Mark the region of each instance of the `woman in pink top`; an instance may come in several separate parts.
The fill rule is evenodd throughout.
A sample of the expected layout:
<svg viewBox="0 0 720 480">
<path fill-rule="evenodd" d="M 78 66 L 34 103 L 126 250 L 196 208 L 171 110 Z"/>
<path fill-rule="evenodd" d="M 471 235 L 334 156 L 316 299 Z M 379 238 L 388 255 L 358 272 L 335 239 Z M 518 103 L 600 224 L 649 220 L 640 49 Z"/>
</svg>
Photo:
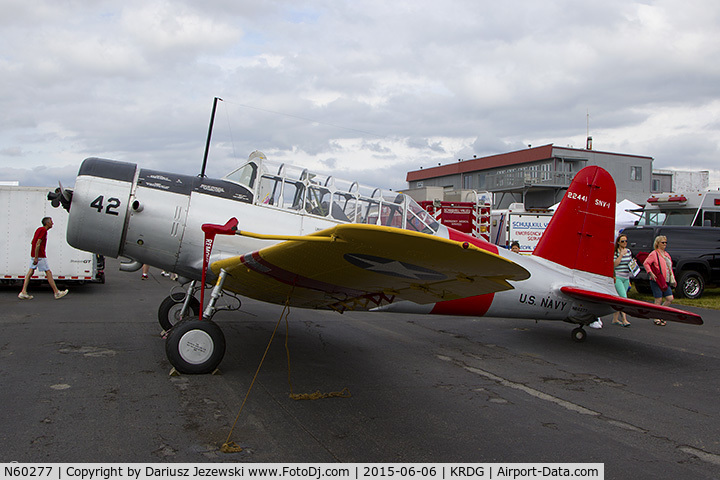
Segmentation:
<svg viewBox="0 0 720 480">
<path fill-rule="evenodd" d="M 670 255 L 666 252 L 667 240 L 665 236 L 660 235 L 655 238 L 654 245 L 654 251 L 648 255 L 643 264 L 650 278 L 650 285 L 653 295 L 655 304 L 666 306 L 670 304 L 674 299 L 672 292 L 672 288 L 676 285 L 674 274 L 672 268 L 672 261 Z M 663 291 L 657 283 L 657 278 L 651 269 L 651 265 L 658 267 L 666 281 L 667 287 Z M 662 326 L 666 325 L 666 321 L 659 319 L 654 320 L 656 325 Z"/>
</svg>

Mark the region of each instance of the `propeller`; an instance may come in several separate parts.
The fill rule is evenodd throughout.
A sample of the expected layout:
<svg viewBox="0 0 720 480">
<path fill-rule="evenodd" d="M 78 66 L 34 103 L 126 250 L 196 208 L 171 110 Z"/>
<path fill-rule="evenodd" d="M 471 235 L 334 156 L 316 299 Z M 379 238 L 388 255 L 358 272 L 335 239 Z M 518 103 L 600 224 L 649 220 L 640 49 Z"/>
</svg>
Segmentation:
<svg viewBox="0 0 720 480">
<path fill-rule="evenodd" d="M 65 210 L 69 212 L 71 204 L 73 192 L 71 189 L 64 189 L 60 181 L 59 183 L 59 188 L 56 188 L 54 192 L 48 192 L 47 198 L 51 203 L 51 204 L 55 209 L 61 205 Z"/>
</svg>

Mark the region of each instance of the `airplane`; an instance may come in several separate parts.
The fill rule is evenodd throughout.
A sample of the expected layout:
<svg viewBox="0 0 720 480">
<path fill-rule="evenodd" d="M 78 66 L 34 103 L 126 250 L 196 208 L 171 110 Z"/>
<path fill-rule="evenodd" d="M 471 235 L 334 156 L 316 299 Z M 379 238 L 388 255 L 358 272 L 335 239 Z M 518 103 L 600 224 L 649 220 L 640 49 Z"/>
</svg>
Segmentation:
<svg viewBox="0 0 720 480">
<path fill-rule="evenodd" d="M 55 207 L 61 205 L 69 211 L 67 241 L 72 247 L 111 257 L 131 259 L 121 264 L 121 270 L 134 271 L 147 264 L 178 274 L 183 290 L 170 295 L 159 304 L 158 319 L 165 331 L 167 360 L 181 373 L 200 374 L 216 371 L 227 348 L 222 330 L 212 319 L 216 312 L 240 308 L 216 305 L 222 295 L 242 296 L 291 307 L 344 311 L 353 310 L 564 321 L 576 325 L 570 336 L 579 343 L 587 339 L 584 327 L 617 310 L 633 316 L 702 325 L 701 315 L 618 296 L 612 280 L 616 189 L 611 175 L 599 166 L 587 166 L 576 174 L 533 254 L 523 256 L 441 224 L 407 195 L 366 186 L 267 159 L 262 152 L 255 151 L 247 162 L 220 180 L 140 168 L 136 164 L 92 157 L 82 161 L 73 190 L 60 188 L 47 195 Z M 204 298 L 205 286 L 214 283 L 207 306 Z"/>
</svg>

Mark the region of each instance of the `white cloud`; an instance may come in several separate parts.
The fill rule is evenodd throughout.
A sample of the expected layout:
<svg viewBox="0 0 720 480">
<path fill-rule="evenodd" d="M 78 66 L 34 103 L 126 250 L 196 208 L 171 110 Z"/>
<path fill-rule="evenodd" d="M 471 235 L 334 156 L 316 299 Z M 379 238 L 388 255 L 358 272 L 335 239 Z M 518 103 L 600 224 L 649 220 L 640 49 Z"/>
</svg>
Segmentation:
<svg viewBox="0 0 720 480">
<path fill-rule="evenodd" d="M 720 30 L 720 4 L 707 0 L 688 3 L 679 0 L 582 2 L 567 0 L 501 2 L 454 0 L 443 3 L 420 1 L 337 2 L 329 0 L 254 2 L 215 1 L 205 2 L 150 0 L 67 2 L 1 0 L 0 29 L 0 176 L 44 179 L 37 169 L 69 177 L 85 156 L 101 156 L 135 162 L 147 167 L 193 173 L 199 170 L 213 96 L 222 96 L 213 137 L 208 173 L 221 176 L 256 148 L 286 162 L 302 163 L 311 168 L 338 168 L 337 176 L 359 176 L 393 188 L 403 188 L 406 170 L 545 143 L 585 145 L 587 111 L 596 149 L 654 156 L 658 169 L 680 164 L 695 169 L 711 169 L 716 165 L 720 143 Z"/>
</svg>

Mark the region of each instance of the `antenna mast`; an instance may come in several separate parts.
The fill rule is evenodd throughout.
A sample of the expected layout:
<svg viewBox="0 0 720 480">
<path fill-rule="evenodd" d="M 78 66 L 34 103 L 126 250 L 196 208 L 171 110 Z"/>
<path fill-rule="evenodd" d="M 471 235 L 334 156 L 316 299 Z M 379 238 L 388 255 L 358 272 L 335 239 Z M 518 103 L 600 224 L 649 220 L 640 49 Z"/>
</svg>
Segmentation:
<svg viewBox="0 0 720 480">
<path fill-rule="evenodd" d="M 223 101 L 220 97 L 215 97 L 213 102 L 213 106 L 211 116 L 204 154 L 204 157 L 202 167 L 199 177 L 203 178 L 206 176 L 205 173 L 209 151 L 210 144 L 217 104 L 218 100 Z"/>
<path fill-rule="evenodd" d="M 592 150 L 592 138 L 589 133 L 589 119 L 590 121 L 589 109 L 587 109 L 587 113 L 586 117 L 587 125 L 586 148 L 588 150 Z"/>
</svg>

